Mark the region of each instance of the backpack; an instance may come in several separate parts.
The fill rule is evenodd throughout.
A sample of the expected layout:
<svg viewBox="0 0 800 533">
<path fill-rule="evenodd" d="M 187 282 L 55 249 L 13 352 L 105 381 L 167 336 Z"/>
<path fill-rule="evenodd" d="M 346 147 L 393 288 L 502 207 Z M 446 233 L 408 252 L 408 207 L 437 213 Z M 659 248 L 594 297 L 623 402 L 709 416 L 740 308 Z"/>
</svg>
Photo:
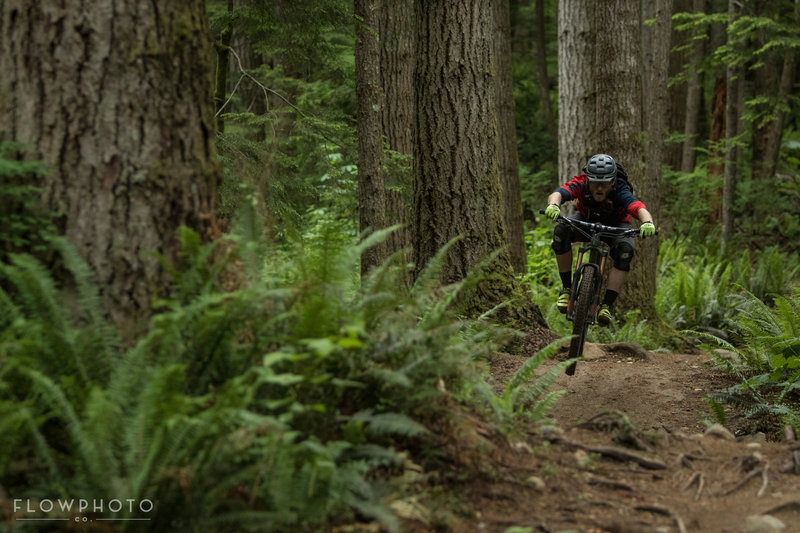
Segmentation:
<svg viewBox="0 0 800 533">
<path fill-rule="evenodd" d="M 623 167 L 617 162 L 617 171 L 616 175 L 617 179 L 622 181 L 628 188 L 633 195 L 634 193 L 634 188 L 628 177 L 628 176 Z"/>
</svg>

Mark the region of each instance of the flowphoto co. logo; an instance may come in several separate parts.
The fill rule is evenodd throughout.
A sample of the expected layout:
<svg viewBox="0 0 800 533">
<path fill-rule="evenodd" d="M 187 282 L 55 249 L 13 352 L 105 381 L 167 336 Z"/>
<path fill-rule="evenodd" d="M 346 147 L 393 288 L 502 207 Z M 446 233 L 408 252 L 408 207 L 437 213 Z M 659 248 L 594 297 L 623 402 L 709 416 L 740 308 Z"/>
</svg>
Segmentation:
<svg viewBox="0 0 800 533">
<path fill-rule="evenodd" d="M 147 515 L 153 511 L 154 505 L 150 499 L 72 499 L 48 499 L 13 499 L 13 507 L 15 520 L 22 521 L 71 521 L 75 522 L 114 521 L 150 521 Z M 123 515 L 117 517 L 108 515 Z"/>
</svg>

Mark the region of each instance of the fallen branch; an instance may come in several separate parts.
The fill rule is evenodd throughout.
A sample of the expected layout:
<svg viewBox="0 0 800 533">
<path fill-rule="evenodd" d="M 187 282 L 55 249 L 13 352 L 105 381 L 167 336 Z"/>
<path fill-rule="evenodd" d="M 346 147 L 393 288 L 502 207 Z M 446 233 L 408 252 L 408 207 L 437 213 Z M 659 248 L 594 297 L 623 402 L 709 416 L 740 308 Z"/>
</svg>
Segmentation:
<svg viewBox="0 0 800 533">
<path fill-rule="evenodd" d="M 668 508 L 653 504 L 644 504 L 633 507 L 635 510 L 648 511 L 666 516 L 672 519 L 675 523 L 680 533 L 688 533 L 682 519 Z"/>
</svg>

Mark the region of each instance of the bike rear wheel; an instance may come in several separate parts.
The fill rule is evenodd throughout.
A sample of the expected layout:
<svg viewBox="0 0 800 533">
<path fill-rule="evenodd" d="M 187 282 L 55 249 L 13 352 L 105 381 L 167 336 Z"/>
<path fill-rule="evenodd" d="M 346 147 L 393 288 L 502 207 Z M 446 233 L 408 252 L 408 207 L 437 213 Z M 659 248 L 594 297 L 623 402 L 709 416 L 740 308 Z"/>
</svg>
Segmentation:
<svg viewBox="0 0 800 533">
<path fill-rule="evenodd" d="M 583 350 L 587 331 L 590 321 L 590 315 L 594 290 L 595 278 L 597 274 L 596 270 L 592 266 L 587 266 L 583 271 L 578 289 L 574 314 L 573 319 L 573 337 L 570 344 L 569 354 L 569 358 L 576 358 L 581 357 Z M 573 363 L 564 371 L 568 375 L 574 375 L 577 363 Z"/>
</svg>

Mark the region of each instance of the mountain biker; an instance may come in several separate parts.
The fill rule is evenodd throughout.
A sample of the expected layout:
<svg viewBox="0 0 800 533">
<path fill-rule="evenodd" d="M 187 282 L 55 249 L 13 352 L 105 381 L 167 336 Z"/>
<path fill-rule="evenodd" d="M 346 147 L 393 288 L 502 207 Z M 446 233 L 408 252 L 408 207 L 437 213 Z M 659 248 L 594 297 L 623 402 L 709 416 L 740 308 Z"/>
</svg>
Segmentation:
<svg viewBox="0 0 800 533">
<path fill-rule="evenodd" d="M 608 154 L 597 154 L 590 158 L 583 172 L 555 190 L 549 197 L 545 215 L 552 220 L 558 220 L 561 203 L 577 199 L 576 207 L 578 212 L 573 218 L 580 220 L 599 223 L 610 226 L 631 228 L 630 220 L 633 215 L 641 221 L 640 237 L 654 236 L 655 232 L 653 218 L 644 204 L 633 195 L 623 168 Z M 621 236 L 604 239 L 610 246 L 613 263 L 603 301 L 597 312 L 597 322 L 605 327 L 610 323 L 612 307 L 626 278 L 634 251 L 634 238 Z M 566 224 L 559 224 L 555 226 L 552 247 L 556 255 L 559 273 L 563 286 L 557 301 L 559 312 L 566 313 L 571 292 L 572 276 L 572 243 L 586 239 Z"/>
</svg>

